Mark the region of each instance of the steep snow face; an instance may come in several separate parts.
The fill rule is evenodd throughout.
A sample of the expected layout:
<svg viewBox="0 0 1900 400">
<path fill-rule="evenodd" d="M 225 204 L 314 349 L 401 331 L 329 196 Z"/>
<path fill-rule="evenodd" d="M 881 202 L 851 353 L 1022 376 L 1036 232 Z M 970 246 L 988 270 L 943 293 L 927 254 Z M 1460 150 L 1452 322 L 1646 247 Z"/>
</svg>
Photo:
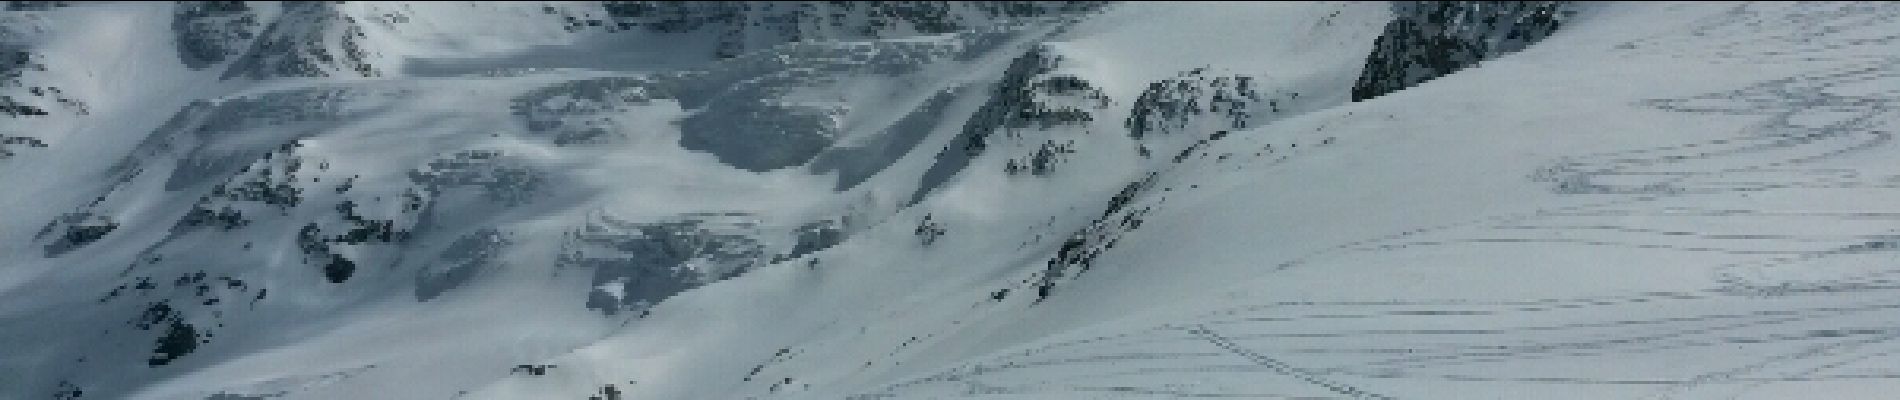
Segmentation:
<svg viewBox="0 0 1900 400">
<path fill-rule="evenodd" d="M 8 2 L 0 17 L 0 306 L 0 397 L 29 399 L 1060 398 L 1155 397 L 1411 398 L 1703 398 L 1872 397 L 1892 391 L 1891 275 L 1893 180 L 1889 118 L 1897 8 L 1886 4 L 1267 3 L 927 2 L 90 3 Z"/>
<path fill-rule="evenodd" d="M 692 289 L 777 265 L 815 265 L 808 257 L 888 219 L 902 206 L 887 183 L 846 191 L 832 176 L 799 167 L 840 141 L 882 141 L 889 130 L 916 143 L 932 139 L 933 123 L 895 128 L 885 114 L 924 101 L 971 103 L 981 95 L 935 96 L 986 83 L 994 64 L 1100 8 L 1097 3 L 891 4 L 826 6 L 827 16 L 804 22 L 779 19 L 816 12 L 766 3 L 712 5 L 735 11 L 701 26 L 667 26 L 673 4 L 436 4 L 191 2 L 176 4 L 92 4 L 11 7 L 6 19 L 8 117 L 4 175 L 6 208 L 4 289 L 8 298 L 0 328 L 5 343 L 36 343 L 32 349 L 0 356 L 5 396 L 177 398 L 306 396 L 441 397 L 474 390 L 522 364 L 566 353 L 641 322 L 654 306 Z M 623 65 L 532 63 L 548 52 L 583 54 L 632 50 Z M 909 148 L 875 149 L 884 164 L 857 168 L 860 181 L 903 158 Z M 523 339 L 536 344 L 493 353 L 464 353 L 469 346 L 499 348 Z M 437 345 L 375 348 L 427 336 Z M 288 359 L 300 359 L 294 368 L 256 368 Z M 442 361 L 469 366 L 461 372 L 440 371 Z"/>
</svg>

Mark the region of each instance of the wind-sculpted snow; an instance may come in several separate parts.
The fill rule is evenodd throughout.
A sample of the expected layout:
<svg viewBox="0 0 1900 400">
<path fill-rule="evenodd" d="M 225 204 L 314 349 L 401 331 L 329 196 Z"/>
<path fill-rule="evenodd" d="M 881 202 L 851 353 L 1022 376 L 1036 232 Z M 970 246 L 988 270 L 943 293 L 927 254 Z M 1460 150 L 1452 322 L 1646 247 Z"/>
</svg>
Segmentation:
<svg viewBox="0 0 1900 400">
<path fill-rule="evenodd" d="M 739 275 L 764 266 L 792 260 L 837 245 L 851 235 L 847 219 L 820 220 L 785 229 L 766 225 L 757 215 L 727 211 L 723 213 L 689 213 L 647 222 L 628 221 L 605 213 L 595 213 L 583 226 L 564 235 L 560 253 L 555 262 L 559 267 L 592 270 L 591 288 L 585 305 L 611 316 L 625 312 L 642 315 L 653 306 L 684 291 Z"/>
<path fill-rule="evenodd" d="M 567 82 L 540 89 L 517 100 L 516 113 L 526 119 L 531 131 L 552 135 L 556 145 L 600 141 L 617 136 L 609 126 L 616 113 L 657 100 L 673 100 L 692 113 L 679 121 L 681 147 L 710 153 L 735 168 L 760 172 L 802 165 L 832 146 L 845 127 L 840 124 L 854 111 L 848 104 L 857 96 L 841 87 L 854 79 L 891 78 L 914 74 L 930 66 L 972 58 L 992 49 L 994 43 L 1023 29 L 1015 26 L 1000 26 L 952 35 L 893 42 L 870 41 L 849 42 L 791 43 L 725 60 L 706 70 L 638 77 L 612 77 Z M 900 139 L 892 151 L 907 150 Z M 812 100 L 832 96 L 838 100 Z"/>
<path fill-rule="evenodd" d="M 95 340 L 114 344 L 81 350 L 76 342 L 59 346 L 80 355 L 72 365 L 48 370 L 45 376 L 75 376 L 75 371 L 98 370 L 157 380 L 269 345 L 274 334 L 229 334 L 296 327 L 284 321 L 315 309 L 377 296 L 392 281 L 415 299 L 431 303 L 508 270 L 512 253 L 561 244 L 565 250 L 537 260 L 535 267 L 582 268 L 596 275 L 586 305 L 609 313 L 638 312 L 684 291 L 774 263 L 799 259 L 840 244 L 856 229 L 843 218 L 794 218 L 805 222 L 762 229 L 750 214 L 679 213 L 677 218 L 635 223 L 603 216 L 568 240 L 522 237 L 504 219 L 487 222 L 469 217 L 531 210 L 544 198 L 579 192 L 574 176 L 554 177 L 522 156 L 538 150 L 505 141 L 519 133 L 580 152 L 642 140 L 662 132 L 629 132 L 627 126 L 651 123 L 626 114 L 642 107 L 685 103 L 694 108 L 681 125 L 701 135 L 720 133 L 714 115 L 748 126 L 777 126 L 816 107 L 746 101 L 748 97 L 788 97 L 813 88 L 840 92 L 853 76 L 912 76 L 935 64 L 974 61 L 1025 26 L 1002 26 L 902 42 L 795 43 L 737 57 L 704 71 L 647 76 L 570 79 L 473 94 L 495 100 L 527 122 L 525 131 L 491 123 L 486 131 L 440 132 L 433 125 L 452 118 L 388 112 L 445 98 L 445 90 L 412 86 L 296 81 L 187 102 L 153 125 L 87 189 L 97 196 L 38 228 L 32 242 L 44 256 L 118 265 L 99 293 L 97 311 L 64 315 L 46 323 L 74 327 L 140 314 L 135 329 L 106 330 Z M 282 10 L 231 3 L 191 4 L 169 9 L 182 66 L 228 78 L 377 76 L 368 57 L 377 51 L 351 5 L 285 5 Z M 404 149 L 363 158 L 351 153 L 349 140 L 382 140 L 405 127 L 419 140 L 465 143 L 468 150 Z M 137 384 L 60 381 L 62 393 L 128 394 Z M 216 391 L 213 396 L 278 396 L 309 389 Z M 810 154 L 785 161 L 762 155 L 738 154 L 746 159 L 795 166 Z M 43 146 L 39 139 L 20 138 L 8 145 Z M 828 140 L 802 153 L 829 147 Z"/>
<path fill-rule="evenodd" d="M 409 180 L 416 184 L 422 193 L 432 197 L 441 196 L 444 192 L 459 188 L 476 189 L 486 200 L 512 206 L 528 203 L 540 192 L 547 179 L 542 172 L 499 150 L 464 150 L 432 160 L 424 166 L 408 173 Z"/>
<path fill-rule="evenodd" d="M 720 39 L 715 51 L 720 57 L 733 57 L 785 43 L 818 40 L 885 39 L 964 32 L 1036 18 L 1076 16 L 1100 9 L 1107 3 L 1090 1 L 906 2 L 767 3 L 729 2 L 678 2 L 618 1 L 605 4 L 606 20 L 577 21 L 582 27 L 603 26 L 609 29 L 643 29 L 664 33 L 681 33 L 705 30 L 716 31 Z"/>
<path fill-rule="evenodd" d="M 1890 327 L 1900 236 L 1900 168 L 1892 165 L 1900 7 L 1871 3 L 1628 4 L 1514 3 L 678 2 L 528 3 L 6 3 L 0 23 L 0 225 L 0 399 L 419 399 L 1406 398 L 1880 398 L 1900 386 L 1900 333 Z"/>
<path fill-rule="evenodd" d="M 603 141 L 623 136 L 612 127 L 614 117 L 633 107 L 650 105 L 654 100 L 670 98 L 669 92 L 660 84 L 644 78 L 614 77 L 571 81 L 534 90 L 515 100 L 514 113 L 524 119 L 530 133 L 551 136 L 552 144 L 563 145 Z"/>
<path fill-rule="evenodd" d="M 916 203 L 967 167 L 973 159 L 985 153 L 999 138 L 994 137 L 1000 132 L 1008 133 L 1018 129 L 1046 129 L 1061 125 L 1086 123 L 1095 120 L 1089 110 L 1106 107 L 1108 101 L 1079 77 L 1052 74 L 1062 64 L 1062 57 L 1046 47 L 1037 47 L 1014 59 L 1010 64 L 984 104 L 962 124 L 961 130 L 951 143 L 940 151 L 930 169 L 923 174 L 917 190 L 911 197 L 911 202 Z M 1077 101 L 1064 97 L 1080 97 Z"/>
<path fill-rule="evenodd" d="M 366 46 L 367 37 L 363 22 L 342 10 L 343 4 L 316 2 L 291 2 L 283 4 L 279 16 L 259 33 L 244 55 L 234 60 L 224 73 L 223 78 L 327 77 L 338 76 L 373 77 L 384 73 L 375 63 L 378 50 Z M 186 65 L 210 64 L 211 59 L 203 55 L 215 46 L 203 42 L 212 38 L 181 43 L 181 46 L 189 46 L 195 60 Z M 243 34 L 232 34 L 222 42 L 241 41 Z M 194 35 L 217 34 L 193 32 Z"/>
<path fill-rule="evenodd" d="M 740 274 L 763 263 L 766 256 L 755 217 L 742 213 L 682 215 L 677 220 L 646 223 L 629 222 L 601 213 L 580 229 L 570 233 L 558 262 L 563 267 L 592 269 L 594 290 L 588 295 L 587 306 L 611 315 L 624 311 L 640 312 L 684 290 Z"/>
<path fill-rule="evenodd" d="M 1210 311 L 1155 315 L 1152 325 L 1076 332 L 866 393 L 858 398 L 1092 398 L 1122 396 L 1324 398 L 1510 398 L 1533 392 L 1550 398 L 1792 398 L 1816 395 L 1858 397 L 1892 389 L 1895 334 L 1879 322 L 1890 305 L 1892 234 L 1893 168 L 1880 160 L 1892 151 L 1886 94 L 1896 85 L 1893 64 L 1881 59 L 1811 62 L 1828 51 L 1736 52 L 1695 62 L 1787 60 L 1794 73 L 1705 94 L 1633 100 L 1633 106 L 1681 114 L 1758 121 L 1736 129 L 1709 129 L 1689 141 L 1567 156 L 1532 170 L 1531 181 L 1575 202 L 1448 223 L 1398 229 L 1252 270 L 1291 280 L 1368 269 L 1379 278 L 1341 281 L 1323 293 L 1265 281 L 1234 290 Z M 1764 37 L 1787 25 L 1838 26 L 1800 41 L 1846 53 L 1872 52 L 1888 43 L 1853 39 L 1894 21 L 1863 19 L 1864 5 L 1742 6 L 1704 22 L 1730 30 L 1750 20 Z M 1700 46 L 1671 43 L 1689 36 L 1670 35 L 1618 47 L 1651 55 L 1707 51 Z M 1484 292 L 1444 293 L 1443 286 L 1494 285 Z M 1623 272 L 1633 278 L 1570 286 Z"/>
<path fill-rule="evenodd" d="M 116 169 L 123 173 L 137 172 L 141 164 L 164 161 L 166 157 L 176 157 L 178 164 L 167 179 L 165 188 L 175 190 L 203 184 L 208 180 L 224 176 L 276 146 L 332 129 L 351 118 L 361 118 L 374 111 L 378 102 L 400 98 L 400 91 L 359 90 L 340 88 L 313 88 L 282 91 L 211 101 L 194 102 L 168 120 L 144 140 L 130 157 L 120 162 Z"/>
<path fill-rule="evenodd" d="M 599 114 L 599 110 L 582 110 L 583 103 L 601 103 L 600 90 L 626 92 L 622 86 L 639 86 L 642 100 L 624 99 L 620 101 L 644 103 L 645 98 L 675 98 L 694 113 L 681 121 L 681 147 L 715 154 L 725 163 L 748 171 L 766 171 L 805 164 L 837 141 L 852 98 L 837 86 L 849 79 L 912 74 L 928 66 L 951 60 L 967 61 L 994 49 L 1000 42 L 1038 20 L 1085 13 L 1101 5 L 1087 2 L 915 3 L 812 4 L 619 2 L 606 4 L 609 29 L 643 28 L 660 33 L 682 33 L 724 26 L 718 53 L 729 59 L 707 70 L 647 78 L 616 78 L 551 87 L 521 101 L 559 112 L 528 111 L 531 128 L 557 130 L 557 145 L 604 136 L 603 130 L 587 122 L 563 123 L 553 119 Z M 829 96 L 843 97 L 840 101 L 812 100 Z M 578 101 L 556 96 L 563 93 L 578 97 Z M 894 37 L 906 40 L 862 40 Z M 604 25 L 598 19 L 585 25 Z"/>
<path fill-rule="evenodd" d="M 681 121 L 681 147 L 710 152 L 735 167 L 754 172 L 802 165 L 833 144 L 843 128 L 840 122 L 852 111 L 847 102 L 793 98 L 816 97 L 808 92 L 826 93 L 847 79 L 869 76 L 895 76 L 913 73 L 929 65 L 987 49 L 970 46 L 993 36 L 1010 34 L 1010 30 L 996 30 L 917 41 L 887 42 L 809 43 L 790 44 L 736 58 L 702 74 L 688 74 L 680 85 L 682 93 L 698 93 L 681 97 L 682 105 L 700 111 Z M 851 100 L 846 93 L 836 93 L 840 100 Z"/>
<path fill-rule="evenodd" d="M 967 89 L 960 87 L 937 93 L 888 128 L 865 143 L 847 146 L 836 146 L 816 156 L 809 165 L 812 171 L 819 174 L 836 172 L 838 177 L 836 189 L 842 191 L 853 188 L 907 155 L 924 140 L 931 131 L 944 122 L 952 102 Z"/>
</svg>

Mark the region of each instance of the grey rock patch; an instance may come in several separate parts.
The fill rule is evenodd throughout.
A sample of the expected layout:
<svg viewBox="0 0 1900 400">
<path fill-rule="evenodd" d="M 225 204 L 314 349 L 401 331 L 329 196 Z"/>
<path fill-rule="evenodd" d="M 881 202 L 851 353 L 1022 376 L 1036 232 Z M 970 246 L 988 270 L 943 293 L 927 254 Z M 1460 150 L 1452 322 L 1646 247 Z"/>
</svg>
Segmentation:
<svg viewBox="0 0 1900 400">
<path fill-rule="evenodd" d="M 641 311 L 669 297 L 695 287 L 741 274 L 765 261 L 765 247 L 757 238 L 759 232 L 757 219 L 746 213 L 695 213 L 657 222 L 633 222 L 603 214 L 595 215 L 579 229 L 568 234 L 557 264 L 567 268 L 594 269 L 593 288 L 589 294 L 586 306 L 610 315 L 625 311 Z"/>
<path fill-rule="evenodd" d="M 1352 90 L 1352 101 L 1361 101 L 1411 87 L 1501 55 L 1521 50 L 1555 32 L 1572 12 L 1570 2 L 1558 1 L 1511 2 L 1465 1 L 1421 1 L 1417 2 L 1394 2 L 1393 9 L 1396 19 L 1386 25 Z"/>
<path fill-rule="evenodd" d="M 172 28 L 176 41 L 181 62 L 190 69 L 199 70 L 218 64 L 239 53 L 256 37 L 261 25 L 256 12 L 243 1 L 185 1 L 179 3 L 173 17 Z"/>
</svg>

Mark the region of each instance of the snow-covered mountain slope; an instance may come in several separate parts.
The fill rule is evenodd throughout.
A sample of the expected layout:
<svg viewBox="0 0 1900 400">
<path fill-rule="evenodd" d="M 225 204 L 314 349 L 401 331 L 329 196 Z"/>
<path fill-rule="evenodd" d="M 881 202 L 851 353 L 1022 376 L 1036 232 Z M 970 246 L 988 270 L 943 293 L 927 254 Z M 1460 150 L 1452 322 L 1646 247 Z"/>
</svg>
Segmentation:
<svg viewBox="0 0 1900 400">
<path fill-rule="evenodd" d="M 0 18 L 0 399 L 428 399 L 1431 398 L 1877 398 L 1898 387 L 1891 274 L 1900 238 L 1889 126 L 1900 7 L 1885 3 L 1000 3 L 538 2 L 483 3 L 7 2 Z"/>
</svg>

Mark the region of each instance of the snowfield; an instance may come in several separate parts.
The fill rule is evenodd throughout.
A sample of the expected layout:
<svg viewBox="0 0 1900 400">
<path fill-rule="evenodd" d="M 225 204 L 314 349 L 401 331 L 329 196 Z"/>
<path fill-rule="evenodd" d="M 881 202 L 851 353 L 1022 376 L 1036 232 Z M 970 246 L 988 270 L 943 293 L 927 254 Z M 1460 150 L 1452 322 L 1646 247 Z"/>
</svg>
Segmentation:
<svg viewBox="0 0 1900 400">
<path fill-rule="evenodd" d="M 1900 384 L 1900 143 L 1900 5 L 1889 3 L 1093 3 L 482 2 L 478 3 L 12 2 L 0 10 L 0 399 L 1081 399 L 1130 398 L 1405 399 L 1714 399 L 1883 398 Z"/>
</svg>

